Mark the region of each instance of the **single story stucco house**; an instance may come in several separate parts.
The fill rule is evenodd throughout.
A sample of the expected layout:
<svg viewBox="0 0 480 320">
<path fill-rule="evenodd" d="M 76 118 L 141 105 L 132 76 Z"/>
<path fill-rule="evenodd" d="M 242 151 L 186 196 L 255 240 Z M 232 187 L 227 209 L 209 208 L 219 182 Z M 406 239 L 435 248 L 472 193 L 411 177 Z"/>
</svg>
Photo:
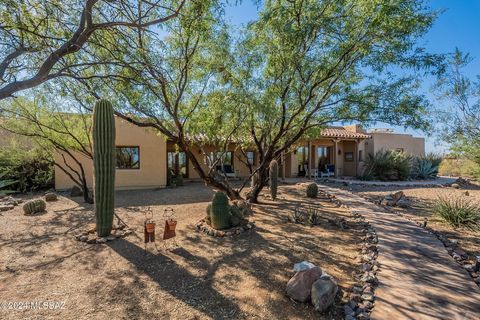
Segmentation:
<svg viewBox="0 0 480 320">
<path fill-rule="evenodd" d="M 332 175 L 339 177 L 360 175 L 366 155 L 382 149 L 389 149 L 400 150 L 419 156 L 424 154 L 424 139 L 405 134 L 394 133 L 389 130 L 375 130 L 371 132 L 367 132 L 358 125 L 327 127 L 317 138 L 299 142 L 290 152 L 284 154 L 280 161 L 281 174 L 285 177 L 293 177 L 309 175 L 320 175 L 321 171 L 330 170 Z M 117 117 L 116 120 L 117 169 L 116 174 L 116 189 L 133 189 L 165 187 L 167 183 L 167 170 L 171 170 L 175 175 L 180 173 L 187 179 L 200 179 L 192 163 L 183 152 L 161 135 L 151 129 L 147 129 L 136 126 Z M 255 164 L 259 157 L 254 150 L 239 151 L 232 143 L 228 148 L 229 152 L 224 157 L 223 164 L 231 169 L 234 176 L 240 178 L 249 176 L 249 171 L 245 162 L 249 161 Z M 72 187 L 73 183 L 66 173 L 55 167 L 55 188 L 60 190 Z M 91 186 L 93 181 L 93 165 L 91 160 L 82 156 L 78 156 L 84 167 L 88 179 L 87 183 Z M 201 164 L 207 168 L 207 159 L 198 159 Z M 57 161 L 62 163 L 63 159 L 60 153 L 55 155 Z M 213 148 L 204 149 L 208 153 L 217 151 Z M 203 158 L 203 154 L 198 147 L 198 157 Z"/>
</svg>

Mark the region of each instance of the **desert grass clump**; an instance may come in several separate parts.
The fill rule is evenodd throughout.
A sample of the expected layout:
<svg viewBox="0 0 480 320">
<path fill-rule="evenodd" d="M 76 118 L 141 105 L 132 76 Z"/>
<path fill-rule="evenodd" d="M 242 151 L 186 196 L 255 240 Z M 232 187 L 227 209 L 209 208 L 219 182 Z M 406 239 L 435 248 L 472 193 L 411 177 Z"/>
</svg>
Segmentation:
<svg viewBox="0 0 480 320">
<path fill-rule="evenodd" d="M 480 205 L 465 197 L 439 197 L 434 206 L 434 214 L 442 219 L 454 227 L 464 227 L 471 230 L 480 230 Z"/>
</svg>

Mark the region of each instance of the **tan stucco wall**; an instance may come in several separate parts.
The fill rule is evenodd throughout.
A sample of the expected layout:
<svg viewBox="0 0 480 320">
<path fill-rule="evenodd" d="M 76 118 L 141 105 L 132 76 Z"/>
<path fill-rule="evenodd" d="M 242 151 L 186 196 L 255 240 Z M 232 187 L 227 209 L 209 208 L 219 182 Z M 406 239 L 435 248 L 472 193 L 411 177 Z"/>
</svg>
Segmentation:
<svg viewBox="0 0 480 320">
<path fill-rule="evenodd" d="M 402 149 L 406 152 L 413 155 L 418 156 L 425 156 L 425 138 L 415 137 L 414 136 L 407 134 L 387 133 L 379 132 L 368 133 L 373 137 L 369 141 L 367 148 L 367 153 L 373 154 L 382 149 L 387 150 L 391 150 Z"/>
<path fill-rule="evenodd" d="M 141 128 L 116 117 L 116 146 L 138 146 L 140 153 L 140 169 L 117 169 L 115 185 L 116 189 L 134 189 L 164 187 L 166 184 L 166 142 L 163 136 L 159 135 L 152 129 Z M 60 190 L 69 188 L 74 185 L 70 178 L 64 172 L 55 167 L 55 187 Z M 80 156 L 79 158 L 84 166 L 87 178 L 87 182 L 90 187 L 93 185 L 93 164 L 90 159 Z M 61 155 L 57 153 L 54 158 L 62 162 Z M 67 158 L 68 163 L 75 167 L 73 161 Z"/>
</svg>

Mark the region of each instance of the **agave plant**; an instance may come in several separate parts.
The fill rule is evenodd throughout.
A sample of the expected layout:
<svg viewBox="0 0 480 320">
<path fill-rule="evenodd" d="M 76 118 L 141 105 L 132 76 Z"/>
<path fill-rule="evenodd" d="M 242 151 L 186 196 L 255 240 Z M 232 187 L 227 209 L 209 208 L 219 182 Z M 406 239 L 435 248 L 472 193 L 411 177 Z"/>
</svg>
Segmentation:
<svg viewBox="0 0 480 320">
<path fill-rule="evenodd" d="M 7 195 L 7 194 L 15 192 L 14 190 L 6 190 L 3 188 L 5 188 L 12 185 L 16 183 L 17 181 L 9 179 L 3 179 L 3 178 L 6 174 L 6 172 L 2 172 L 4 173 L 0 173 L 0 197 L 3 196 Z"/>
<path fill-rule="evenodd" d="M 426 159 L 419 159 L 416 166 L 415 173 L 415 177 L 421 179 L 433 179 L 437 176 L 438 172 L 438 166 L 435 166 L 430 160 Z"/>
</svg>

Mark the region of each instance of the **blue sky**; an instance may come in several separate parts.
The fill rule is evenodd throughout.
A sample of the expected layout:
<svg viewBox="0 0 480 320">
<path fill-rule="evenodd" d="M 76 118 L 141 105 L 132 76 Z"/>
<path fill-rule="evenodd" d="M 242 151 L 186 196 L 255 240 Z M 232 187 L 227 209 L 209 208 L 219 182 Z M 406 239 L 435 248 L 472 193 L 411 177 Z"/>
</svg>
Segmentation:
<svg viewBox="0 0 480 320">
<path fill-rule="evenodd" d="M 439 17 L 432 28 L 418 43 L 425 47 L 432 53 L 444 53 L 453 52 L 456 46 L 463 52 L 468 52 L 474 60 L 470 64 L 465 70 L 467 76 L 474 77 L 480 74 L 480 0 L 430 0 L 431 9 L 440 9 L 445 11 Z M 239 25 L 244 24 L 256 18 L 258 9 L 252 0 L 245 0 L 239 5 L 226 8 L 226 15 L 228 20 L 235 24 Z M 427 152 L 443 152 L 448 148 L 435 140 L 435 137 L 426 137 L 426 148 Z M 409 129 L 405 130 L 401 127 L 394 127 L 396 132 L 403 132 L 419 136 L 425 136 L 425 133 Z M 425 94 L 435 103 L 432 95 L 429 89 L 432 84 L 432 79 L 425 79 Z M 392 127 L 385 124 L 378 123 L 375 127 Z"/>
</svg>

